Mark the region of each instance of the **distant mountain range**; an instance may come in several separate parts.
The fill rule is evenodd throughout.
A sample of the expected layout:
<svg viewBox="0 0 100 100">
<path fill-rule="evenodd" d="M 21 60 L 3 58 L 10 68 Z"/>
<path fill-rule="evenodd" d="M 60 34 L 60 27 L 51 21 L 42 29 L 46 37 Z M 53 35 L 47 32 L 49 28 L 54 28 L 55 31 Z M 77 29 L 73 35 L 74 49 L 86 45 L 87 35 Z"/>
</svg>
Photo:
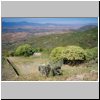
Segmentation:
<svg viewBox="0 0 100 100">
<path fill-rule="evenodd" d="M 92 29 L 97 27 L 97 25 L 86 25 L 79 28 L 80 31 L 85 31 L 89 29 Z"/>
<path fill-rule="evenodd" d="M 2 26 L 5 27 L 9 27 L 22 26 L 41 26 L 43 24 L 35 23 L 23 22 L 2 22 Z"/>
<path fill-rule="evenodd" d="M 45 24 L 39 23 L 24 22 L 4 22 L 3 20 L 2 25 L 2 33 L 10 33 L 23 32 L 34 33 L 49 32 L 62 32 L 73 31 L 80 30 L 78 31 L 83 31 L 88 30 L 88 29 L 97 27 L 98 25 L 94 23 L 94 24 L 83 25 L 77 24 L 78 25 L 74 24 L 60 24 L 46 23 Z"/>
</svg>

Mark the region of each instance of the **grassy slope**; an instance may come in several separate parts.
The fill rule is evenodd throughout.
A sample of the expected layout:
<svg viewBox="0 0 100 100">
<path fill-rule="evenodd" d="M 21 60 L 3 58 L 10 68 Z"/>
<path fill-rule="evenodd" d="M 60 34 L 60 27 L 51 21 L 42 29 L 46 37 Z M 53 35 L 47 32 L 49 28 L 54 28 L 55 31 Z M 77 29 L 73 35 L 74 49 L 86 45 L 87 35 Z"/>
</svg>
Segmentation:
<svg viewBox="0 0 100 100">
<path fill-rule="evenodd" d="M 13 67 L 9 66 L 8 65 L 3 68 L 3 71 L 4 73 L 2 77 L 3 77 L 3 80 L 8 80 L 12 81 L 10 80 L 21 81 L 43 81 L 41 80 L 46 81 L 65 81 L 70 80 L 81 81 L 79 80 L 83 81 L 86 80 L 90 81 L 94 81 L 98 79 L 98 68 L 97 63 L 92 64 L 90 67 L 87 67 L 86 64 L 82 64 L 78 66 L 72 66 L 74 67 L 67 65 L 63 65 L 62 68 L 63 75 L 59 76 L 56 76 L 54 77 L 50 75 L 49 77 L 45 77 L 40 74 L 38 70 L 38 65 L 42 63 L 47 63 L 48 61 L 48 59 L 43 56 L 41 57 L 9 57 L 10 61 L 14 61 L 13 62 L 16 66 L 17 68 L 16 69 L 22 73 L 24 73 L 19 75 L 21 76 L 16 76 L 16 75 L 11 68 Z"/>
</svg>

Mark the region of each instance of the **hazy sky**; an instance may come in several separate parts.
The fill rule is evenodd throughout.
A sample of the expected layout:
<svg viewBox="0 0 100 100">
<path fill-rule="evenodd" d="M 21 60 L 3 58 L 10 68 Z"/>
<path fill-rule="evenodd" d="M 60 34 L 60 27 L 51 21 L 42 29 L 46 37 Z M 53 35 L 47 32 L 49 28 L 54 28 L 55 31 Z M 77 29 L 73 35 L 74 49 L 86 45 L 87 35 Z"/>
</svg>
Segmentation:
<svg viewBox="0 0 100 100">
<path fill-rule="evenodd" d="M 36 23 L 50 23 L 63 24 L 85 24 L 98 23 L 98 18 L 19 18 L 15 17 L 17 18 L 2 18 L 2 21 L 11 22 L 22 22 L 22 21 Z"/>
</svg>

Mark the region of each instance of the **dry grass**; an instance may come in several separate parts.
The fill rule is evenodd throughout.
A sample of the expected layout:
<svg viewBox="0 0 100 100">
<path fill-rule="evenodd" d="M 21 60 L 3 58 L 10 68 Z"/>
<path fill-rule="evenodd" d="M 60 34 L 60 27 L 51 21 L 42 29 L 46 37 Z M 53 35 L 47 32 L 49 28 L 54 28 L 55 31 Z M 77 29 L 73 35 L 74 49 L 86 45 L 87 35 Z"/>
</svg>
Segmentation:
<svg viewBox="0 0 100 100">
<path fill-rule="evenodd" d="M 9 57 L 8 59 L 16 65 L 16 68 L 17 70 L 20 74 L 21 75 L 17 76 L 13 69 L 9 64 L 5 63 L 5 65 L 3 65 L 2 72 L 2 80 L 4 81 L 8 80 L 9 81 L 96 81 L 98 78 L 98 66 L 97 64 L 91 65 L 93 66 L 88 67 L 84 64 L 82 64 L 78 66 L 74 66 L 72 67 L 68 65 L 63 65 L 62 67 L 62 71 L 63 75 L 57 76 L 54 77 L 50 75 L 49 77 L 42 76 L 39 72 L 38 69 L 38 65 L 42 64 L 43 63 L 47 63 L 48 61 L 49 60 L 45 57 Z"/>
</svg>

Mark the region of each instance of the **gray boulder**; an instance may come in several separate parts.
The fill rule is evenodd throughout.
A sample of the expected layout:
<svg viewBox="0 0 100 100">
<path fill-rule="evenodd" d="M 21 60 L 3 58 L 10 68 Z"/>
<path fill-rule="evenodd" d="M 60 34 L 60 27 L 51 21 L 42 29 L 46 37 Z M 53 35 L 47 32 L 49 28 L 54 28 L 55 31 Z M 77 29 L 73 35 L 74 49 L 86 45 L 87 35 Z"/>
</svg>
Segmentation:
<svg viewBox="0 0 100 100">
<path fill-rule="evenodd" d="M 48 76 L 51 70 L 51 68 L 49 64 L 45 65 L 46 64 L 43 64 L 39 66 L 38 69 L 42 75 L 49 77 Z"/>
</svg>

